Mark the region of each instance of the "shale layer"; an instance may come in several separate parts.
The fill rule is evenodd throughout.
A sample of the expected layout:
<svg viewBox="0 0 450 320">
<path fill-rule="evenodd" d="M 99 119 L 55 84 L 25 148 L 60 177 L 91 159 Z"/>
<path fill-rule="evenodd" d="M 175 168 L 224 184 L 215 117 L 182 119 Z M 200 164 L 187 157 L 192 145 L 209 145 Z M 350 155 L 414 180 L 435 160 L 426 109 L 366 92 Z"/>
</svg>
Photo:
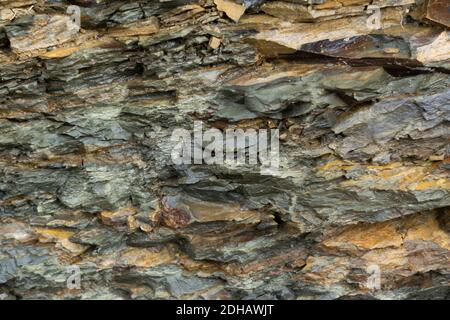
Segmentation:
<svg viewBox="0 0 450 320">
<path fill-rule="evenodd" d="M 450 159 L 450 79 L 449 2 L 445 0 L 335 0 L 316 1 L 146 0 L 0 0 L 0 299 L 448 299 L 450 295 Z M 280 129 L 280 169 L 272 174 L 262 174 L 259 165 L 174 165 L 170 157 L 175 143 L 170 138 L 174 128 L 192 129 L 194 121 L 203 121 L 205 129 Z M 80 268 L 81 288 L 67 286 L 69 266 Z M 367 285 L 379 271 L 380 287 Z"/>
</svg>

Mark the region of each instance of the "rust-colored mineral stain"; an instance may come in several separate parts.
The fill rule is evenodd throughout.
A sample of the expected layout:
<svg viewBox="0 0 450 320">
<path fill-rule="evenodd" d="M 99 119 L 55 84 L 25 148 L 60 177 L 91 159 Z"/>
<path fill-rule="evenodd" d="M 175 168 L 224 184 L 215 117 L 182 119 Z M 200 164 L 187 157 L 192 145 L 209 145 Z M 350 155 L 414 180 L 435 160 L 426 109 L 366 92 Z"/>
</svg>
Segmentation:
<svg viewBox="0 0 450 320">
<path fill-rule="evenodd" d="M 162 224 L 170 228 L 176 229 L 185 227 L 191 221 L 191 217 L 188 212 L 181 209 L 171 207 L 165 200 L 162 201 L 161 220 Z"/>
<path fill-rule="evenodd" d="M 450 27 L 450 4 L 449 0 L 429 0 L 428 2 L 426 18 L 430 20 L 441 24 L 447 27 Z"/>
<path fill-rule="evenodd" d="M 162 223 L 168 227 L 177 229 L 180 228 L 184 227 L 189 224 L 190 220 L 190 217 L 188 213 L 182 210 L 173 208 L 171 209 L 166 209 L 162 211 Z"/>
</svg>

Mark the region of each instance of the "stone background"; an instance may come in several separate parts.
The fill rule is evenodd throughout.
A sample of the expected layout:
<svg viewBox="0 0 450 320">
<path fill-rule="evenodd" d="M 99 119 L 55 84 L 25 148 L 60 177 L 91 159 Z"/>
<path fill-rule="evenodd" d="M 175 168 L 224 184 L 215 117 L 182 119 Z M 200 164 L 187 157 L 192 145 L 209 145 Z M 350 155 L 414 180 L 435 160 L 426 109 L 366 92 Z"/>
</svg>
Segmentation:
<svg viewBox="0 0 450 320">
<path fill-rule="evenodd" d="M 147 0 L 0 0 L 0 293 L 2 299 L 332 299 L 343 298 L 412 299 L 449 299 L 450 199 L 449 159 L 450 81 L 449 1 L 443 0 L 328 0 L 313 5 L 301 0 L 267 1 L 244 0 L 244 6 L 231 1 Z M 203 121 L 208 128 L 280 129 L 280 171 L 274 175 L 261 175 L 258 166 L 239 167 L 198 165 L 178 166 L 172 165 L 170 136 L 175 127 L 191 129 L 195 119 Z M 370 266 L 380 267 L 382 288 L 374 291 L 366 287 Z M 81 289 L 67 288 L 68 265 L 81 268 Z M 379 6 L 381 17 L 379 30 L 368 25 L 368 5 Z M 80 6 L 81 29 L 66 11 L 69 4 Z"/>
</svg>

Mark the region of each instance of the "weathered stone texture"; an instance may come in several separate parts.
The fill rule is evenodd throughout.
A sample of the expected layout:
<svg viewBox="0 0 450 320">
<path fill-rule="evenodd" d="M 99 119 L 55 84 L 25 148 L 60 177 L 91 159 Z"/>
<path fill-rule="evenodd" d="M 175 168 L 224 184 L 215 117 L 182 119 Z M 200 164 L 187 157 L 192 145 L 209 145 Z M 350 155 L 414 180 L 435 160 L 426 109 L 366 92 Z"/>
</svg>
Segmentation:
<svg viewBox="0 0 450 320">
<path fill-rule="evenodd" d="M 76 1 L 0 0 L 0 295 L 8 299 L 322 299 L 370 298 L 385 299 L 450 299 L 450 143 L 450 54 L 448 0 L 351 0 L 299 1 L 167 0 L 163 1 L 85 0 Z M 176 127 L 192 130 L 194 120 L 202 120 L 208 128 L 280 129 L 280 171 L 263 176 L 257 166 L 232 167 L 225 165 L 174 166 L 170 157 L 174 144 L 169 138 Z M 82 273 L 82 289 L 67 289 L 67 266 L 78 265 Z M 366 287 L 370 266 L 380 267 L 382 288 L 373 291 Z M 379 6 L 381 19 L 378 30 L 368 23 L 367 5 Z M 80 6 L 81 29 L 66 12 L 68 5 Z"/>
</svg>

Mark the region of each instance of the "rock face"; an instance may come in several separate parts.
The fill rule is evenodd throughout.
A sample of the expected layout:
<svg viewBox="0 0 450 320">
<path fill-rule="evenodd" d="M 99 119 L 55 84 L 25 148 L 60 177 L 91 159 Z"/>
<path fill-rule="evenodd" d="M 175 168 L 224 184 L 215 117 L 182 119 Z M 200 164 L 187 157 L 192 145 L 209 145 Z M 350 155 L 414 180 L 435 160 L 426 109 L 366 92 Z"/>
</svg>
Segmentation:
<svg viewBox="0 0 450 320">
<path fill-rule="evenodd" d="M 450 79 L 449 2 L 444 0 L 239 1 L 225 0 L 88 0 L 0 0 L 0 299 L 450 299 Z M 258 165 L 175 165 L 170 157 L 175 143 L 170 139 L 175 128 L 193 129 L 194 121 L 202 121 L 206 129 L 280 129 L 280 170 L 262 175 Z M 81 277 L 80 287 L 67 285 L 73 267 Z"/>
</svg>

